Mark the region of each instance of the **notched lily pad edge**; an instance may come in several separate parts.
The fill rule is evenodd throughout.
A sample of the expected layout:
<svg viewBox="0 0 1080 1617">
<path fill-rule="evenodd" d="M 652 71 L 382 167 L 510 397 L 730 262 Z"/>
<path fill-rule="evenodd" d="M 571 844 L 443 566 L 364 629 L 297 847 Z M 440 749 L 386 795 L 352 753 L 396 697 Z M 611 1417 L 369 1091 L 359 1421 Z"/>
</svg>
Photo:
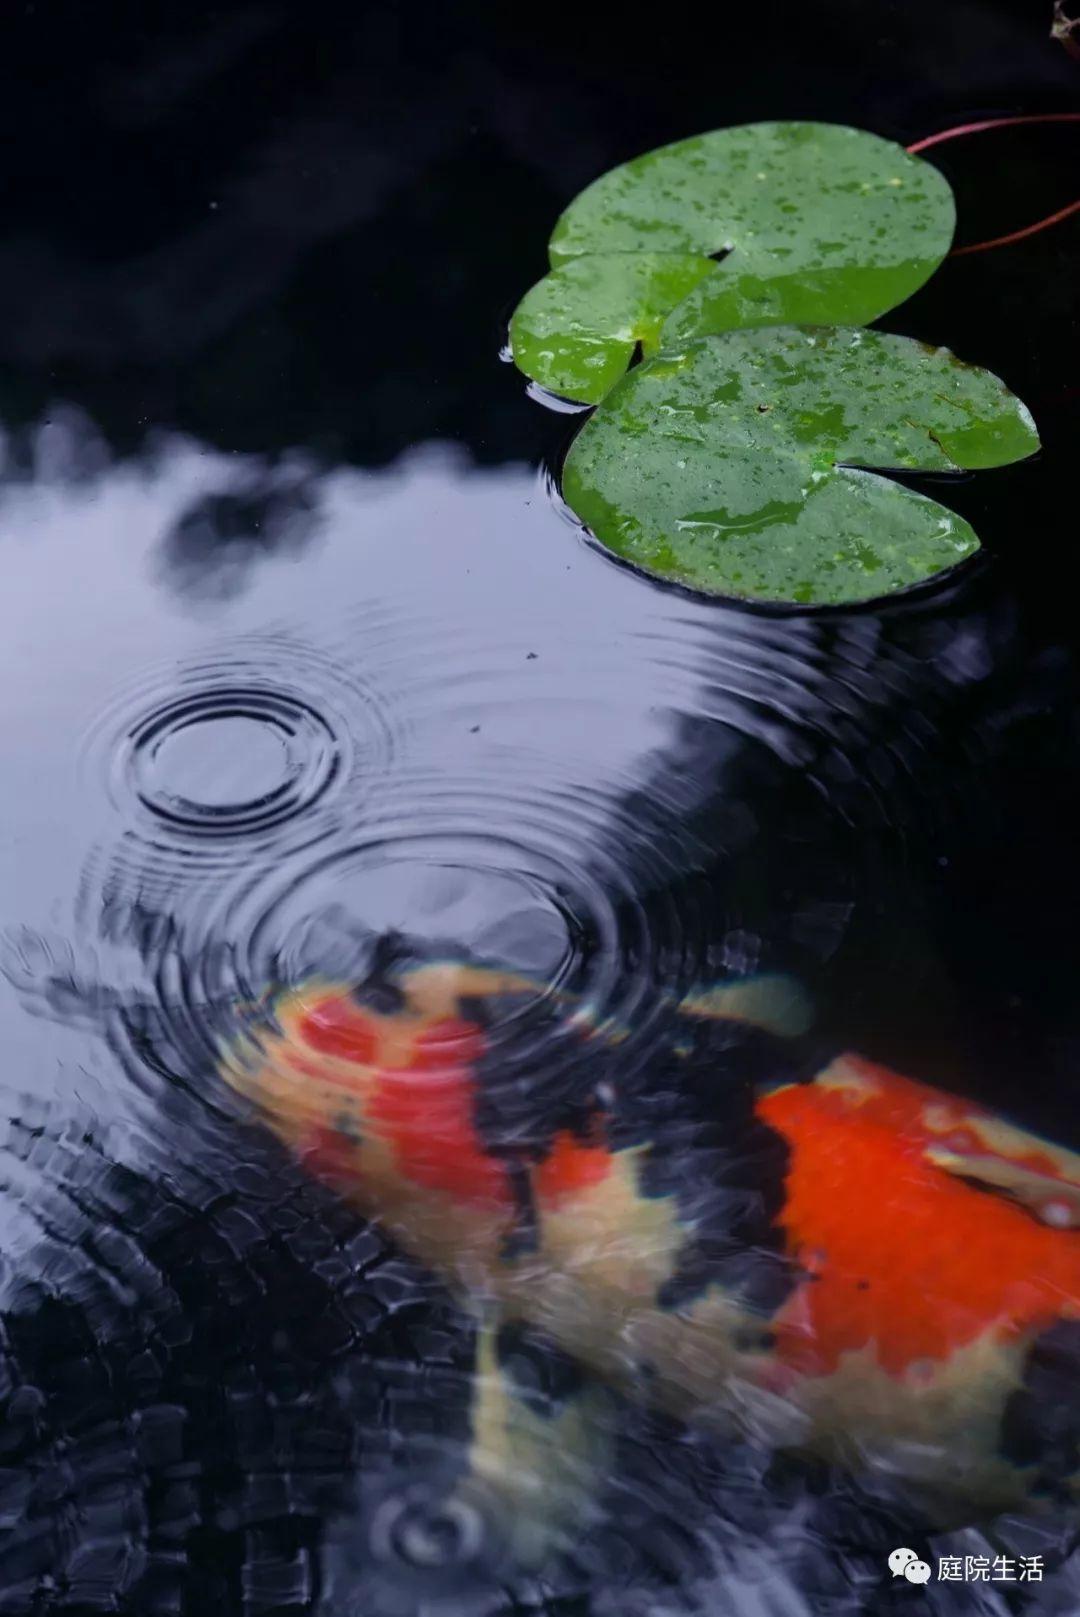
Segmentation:
<svg viewBox="0 0 1080 1617">
<path fill-rule="evenodd" d="M 706 600 L 782 617 L 797 613 L 840 613 L 883 608 L 886 603 L 916 601 L 993 560 L 986 552 L 979 534 L 955 507 L 918 488 L 918 483 L 956 484 L 1037 460 L 1044 449 L 1032 413 L 1021 397 L 1012 394 L 1000 377 L 941 344 L 872 327 L 844 328 L 814 324 L 793 326 L 786 329 L 812 336 L 863 333 L 898 340 L 946 363 L 951 368 L 996 383 L 1014 406 L 1021 425 L 1028 429 L 1032 441 L 1021 452 L 980 465 L 955 462 L 948 467 L 932 468 L 845 458 L 836 460 L 833 470 L 863 475 L 905 489 L 961 521 L 973 543 L 967 553 L 906 584 L 897 583 L 878 592 L 856 595 L 849 599 L 801 600 L 697 585 L 634 560 L 612 548 L 590 526 L 565 493 L 565 469 L 573 451 L 592 421 L 601 422 L 612 408 L 608 397 L 591 408 L 559 457 L 552 494 L 560 515 L 583 535 L 590 549 L 645 579 L 699 602 Z M 929 427 L 926 432 L 944 454 L 950 453 Z M 649 356 L 648 366 L 664 360 L 665 351 Z M 739 332 L 717 334 L 719 340 L 738 337 Z M 709 337 L 692 339 L 695 346 L 705 346 Z M 671 349 L 668 357 L 676 357 L 680 350 Z"/>
<path fill-rule="evenodd" d="M 513 364 L 547 390 L 582 403 L 601 403 L 621 374 L 618 352 L 631 325 L 648 325 L 651 352 L 673 340 L 750 326 L 800 323 L 869 325 L 915 294 L 948 254 L 956 223 L 955 200 L 947 180 L 934 165 L 883 134 L 830 120 L 761 119 L 704 131 L 639 154 L 594 178 L 560 213 L 549 241 L 549 271 L 524 293 L 509 319 Z M 854 189 L 870 193 L 905 183 L 896 165 L 910 169 L 916 183 L 909 197 L 927 214 L 903 235 L 914 256 L 878 263 L 867 216 L 854 234 L 844 201 L 829 250 L 861 245 L 863 257 L 841 251 L 839 264 L 821 256 L 782 275 L 774 257 L 758 264 L 747 250 L 758 229 L 748 227 L 761 201 L 747 173 L 747 141 L 771 174 L 788 149 L 772 150 L 782 136 L 825 166 L 809 178 L 811 197 L 829 210 Z M 861 186 L 838 182 L 836 163 L 854 153 L 869 176 Z M 604 266 L 640 265 L 625 284 L 604 285 Z M 711 185 L 719 235 L 701 229 Z M 893 241 L 886 221 L 876 217 L 875 240 Z M 731 255 L 743 265 L 730 276 L 716 273 Z M 770 292 L 784 307 L 748 309 L 741 302 L 770 304 Z M 578 274 L 592 264 L 595 283 L 578 284 Z M 691 323 L 686 331 L 670 329 L 682 310 Z M 838 275 L 840 283 L 826 294 L 819 282 Z M 775 177 L 765 189 L 765 207 L 779 183 Z M 913 233 L 929 232 L 934 240 L 915 243 Z M 567 235 L 575 240 L 571 250 L 556 250 Z M 523 322 L 520 345 L 512 340 L 517 323 Z M 722 147 L 727 163 L 712 171 Z M 665 276 L 687 284 L 661 286 Z M 705 201 L 698 195 L 705 166 Z M 814 225 L 807 224 L 807 241 L 814 242 Z M 663 218 L 653 218 L 661 201 Z"/>
</svg>

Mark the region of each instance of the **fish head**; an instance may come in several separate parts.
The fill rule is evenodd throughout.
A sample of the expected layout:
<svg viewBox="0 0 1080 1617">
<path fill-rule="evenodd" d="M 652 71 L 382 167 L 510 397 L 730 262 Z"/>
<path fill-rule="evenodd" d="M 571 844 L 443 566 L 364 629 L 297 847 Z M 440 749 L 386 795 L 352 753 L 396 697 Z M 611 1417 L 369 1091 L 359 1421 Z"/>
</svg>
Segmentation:
<svg viewBox="0 0 1080 1617">
<path fill-rule="evenodd" d="M 480 1066 L 490 1044 L 482 1008 L 492 996 L 535 993 L 535 985 L 511 973 L 452 959 L 422 960 L 403 950 L 358 982 L 313 979 L 273 996 L 266 1016 L 221 1051 L 220 1074 L 306 1168 L 427 1257 L 436 1232 L 443 1231 L 465 1251 L 495 1242 L 514 1214 L 514 1191 L 505 1161 L 486 1147 L 475 1120 Z"/>
</svg>

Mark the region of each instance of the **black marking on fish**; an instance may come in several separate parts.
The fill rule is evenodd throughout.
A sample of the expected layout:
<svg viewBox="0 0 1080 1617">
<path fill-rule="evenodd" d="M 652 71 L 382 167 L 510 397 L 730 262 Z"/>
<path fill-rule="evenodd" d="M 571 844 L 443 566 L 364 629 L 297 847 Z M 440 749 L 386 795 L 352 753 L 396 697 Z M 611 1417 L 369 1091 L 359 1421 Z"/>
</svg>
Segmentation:
<svg viewBox="0 0 1080 1617">
<path fill-rule="evenodd" d="M 363 1136 L 356 1116 L 352 1111 L 342 1110 L 336 1114 L 333 1120 L 333 1127 L 336 1133 L 351 1144 L 358 1145 L 362 1140 Z"/>
<path fill-rule="evenodd" d="M 1003 1415 L 1000 1444 L 1002 1455 L 1016 1465 L 1036 1468 L 1038 1479 L 1035 1490 L 1068 1498 L 1067 1482 L 1080 1470 L 1080 1321 L 1059 1321 L 1040 1334 L 1025 1357 L 1022 1385 L 1010 1396 Z"/>
<path fill-rule="evenodd" d="M 496 1340 L 496 1352 L 501 1370 L 513 1387 L 516 1394 L 534 1414 L 546 1417 L 553 1417 L 582 1389 L 588 1378 L 578 1361 L 539 1332 L 519 1321 L 506 1321 L 499 1327 Z"/>
<path fill-rule="evenodd" d="M 502 998 L 509 1001 L 510 996 L 469 994 L 459 996 L 459 1010 L 463 1019 L 481 1028 L 486 1028 L 491 1025 L 494 1009 Z"/>
<path fill-rule="evenodd" d="M 400 1013 L 404 1008 L 406 1002 L 404 994 L 400 987 L 384 978 L 371 976 L 352 986 L 350 991 L 352 1000 L 362 1009 L 383 1016 L 391 1016 Z"/>
<path fill-rule="evenodd" d="M 640 1176 L 644 1194 L 674 1196 L 689 1234 L 675 1271 L 657 1295 L 661 1307 L 676 1309 L 691 1302 L 713 1285 L 718 1285 L 752 1311 L 769 1317 L 778 1309 L 797 1283 L 797 1276 L 783 1252 L 784 1237 L 778 1221 L 785 1199 L 785 1183 L 790 1153 L 786 1140 L 755 1115 L 753 1087 L 717 1069 L 711 1098 L 704 1085 L 669 1091 L 668 1117 L 659 1121 Z"/>
<path fill-rule="evenodd" d="M 515 1202 L 515 1217 L 514 1226 L 503 1243 L 501 1255 L 504 1262 L 511 1263 L 521 1256 L 537 1252 L 540 1247 L 540 1225 L 534 1198 L 530 1173 L 526 1162 L 511 1157 L 505 1161 L 505 1170 Z"/>
<path fill-rule="evenodd" d="M 495 1021 L 500 1034 L 477 1064 L 476 1124 L 482 1139 L 494 1155 L 508 1154 L 538 1163 L 547 1154 L 556 1135 L 568 1131 L 582 1141 L 594 1139 L 598 1115 L 597 1088 L 617 1071 L 618 1049 L 567 1020 L 566 1006 L 545 999 L 523 1004 L 519 996 L 494 995 L 475 1006 L 471 999 L 462 1001 L 462 1013 L 483 1026 Z"/>
</svg>

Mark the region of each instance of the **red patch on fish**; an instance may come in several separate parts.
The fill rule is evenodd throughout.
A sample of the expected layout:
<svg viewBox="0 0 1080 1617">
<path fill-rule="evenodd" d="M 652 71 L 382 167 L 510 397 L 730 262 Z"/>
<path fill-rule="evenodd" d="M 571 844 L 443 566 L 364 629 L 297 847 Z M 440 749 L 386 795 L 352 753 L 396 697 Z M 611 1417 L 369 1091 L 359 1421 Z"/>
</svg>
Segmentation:
<svg viewBox="0 0 1080 1617">
<path fill-rule="evenodd" d="M 379 1065 L 379 1028 L 349 996 L 330 993 L 305 1010 L 299 1029 L 304 1045 L 334 1061 L 368 1068 L 373 1083 L 364 1107 L 366 1125 L 391 1148 L 401 1173 L 415 1184 L 465 1203 L 513 1211 L 513 1190 L 504 1163 L 488 1151 L 475 1125 L 476 1067 L 486 1050 L 483 1029 L 462 1018 L 445 1018 L 418 1028 L 407 1047 L 408 1059 L 400 1066 Z M 556 1135 L 548 1153 L 533 1171 L 533 1186 L 538 1208 L 554 1207 L 600 1182 L 611 1168 L 608 1148 L 563 1132 Z M 340 1183 L 356 1172 L 355 1145 L 328 1125 L 314 1130 L 303 1150 L 304 1162 L 320 1177 Z M 294 1069 L 351 1088 L 344 1076 L 293 1053 L 289 1058 Z"/>
<path fill-rule="evenodd" d="M 322 1054 L 344 1061 L 371 1064 L 375 1058 L 377 1034 L 372 1023 L 359 1006 L 342 993 L 322 997 L 303 1014 L 299 1030 L 304 1042 Z"/>
<path fill-rule="evenodd" d="M 312 1130 L 298 1152 L 301 1163 L 313 1176 L 336 1189 L 347 1188 L 356 1173 L 355 1142 L 340 1130 L 323 1126 Z"/>
<path fill-rule="evenodd" d="M 475 1126 L 474 1109 L 475 1093 L 474 1064 L 483 1049 L 483 1032 L 471 1023 L 448 1019 L 431 1025 L 417 1040 L 413 1060 L 408 1067 L 380 1070 L 368 1106 L 373 1131 L 392 1148 L 401 1170 L 414 1184 L 443 1193 L 457 1201 L 509 1209 L 514 1205 L 511 1187 L 504 1165 L 488 1153 Z"/>
<path fill-rule="evenodd" d="M 817 1083 L 780 1088 L 757 1102 L 758 1114 L 787 1140 L 791 1152 L 781 1221 L 790 1253 L 811 1278 L 797 1288 L 775 1319 L 781 1359 L 804 1374 L 831 1374 L 844 1354 L 871 1345 L 884 1369 L 897 1376 L 943 1359 L 987 1333 L 1001 1341 L 1041 1330 L 1059 1318 L 1080 1316 L 1080 1235 L 1046 1227 L 1020 1207 L 960 1179 L 926 1158 L 926 1146 L 943 1138 L 928 1130 L 922 1115 L 927 1103 L 958 1107 L 953 1098 L 863 1062 L 855 1064 L 877 1087 L 866 1095 Z M 1049 1162 L 1036 1147 L 1018 1161 Z"/>
</svg>

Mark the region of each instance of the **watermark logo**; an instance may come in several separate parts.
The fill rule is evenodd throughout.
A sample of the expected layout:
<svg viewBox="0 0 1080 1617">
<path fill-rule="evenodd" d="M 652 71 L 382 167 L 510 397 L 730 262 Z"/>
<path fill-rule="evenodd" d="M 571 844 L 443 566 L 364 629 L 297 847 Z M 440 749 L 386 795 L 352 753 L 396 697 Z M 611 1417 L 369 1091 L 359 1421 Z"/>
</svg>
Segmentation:
<svg viewBox="0 0 1080 1617">
<path fill-rule="evenodd" d="M 987 1582 L 1035 1582 L 1043 1580 L 1043 1558 L 1039 1555 L 1012 1557 L 1000 1556 L 994 1557 L 982 1556 L 941 1557 L 937 1560 L 936 1581 Z M 930 1563 L 921 1559 L 915 1551 L 907 1547 L 898 1547 L 888 1556 L 888 1566 L 894 1578 L 901 1577 L 914 1584 L 926 1584 L 935 1575 Z"/>
<path fill-rule="evenodd" d="M 919 1557 L 914 1550 L 904 1547 L 899 1547 L 889 1554 L 888 1564 L 894 1578 L 901 1576 L 913 1584 L 926 1584 L 930 1579 L 932 1574 L 930 1565 Z"/>
</svg>

